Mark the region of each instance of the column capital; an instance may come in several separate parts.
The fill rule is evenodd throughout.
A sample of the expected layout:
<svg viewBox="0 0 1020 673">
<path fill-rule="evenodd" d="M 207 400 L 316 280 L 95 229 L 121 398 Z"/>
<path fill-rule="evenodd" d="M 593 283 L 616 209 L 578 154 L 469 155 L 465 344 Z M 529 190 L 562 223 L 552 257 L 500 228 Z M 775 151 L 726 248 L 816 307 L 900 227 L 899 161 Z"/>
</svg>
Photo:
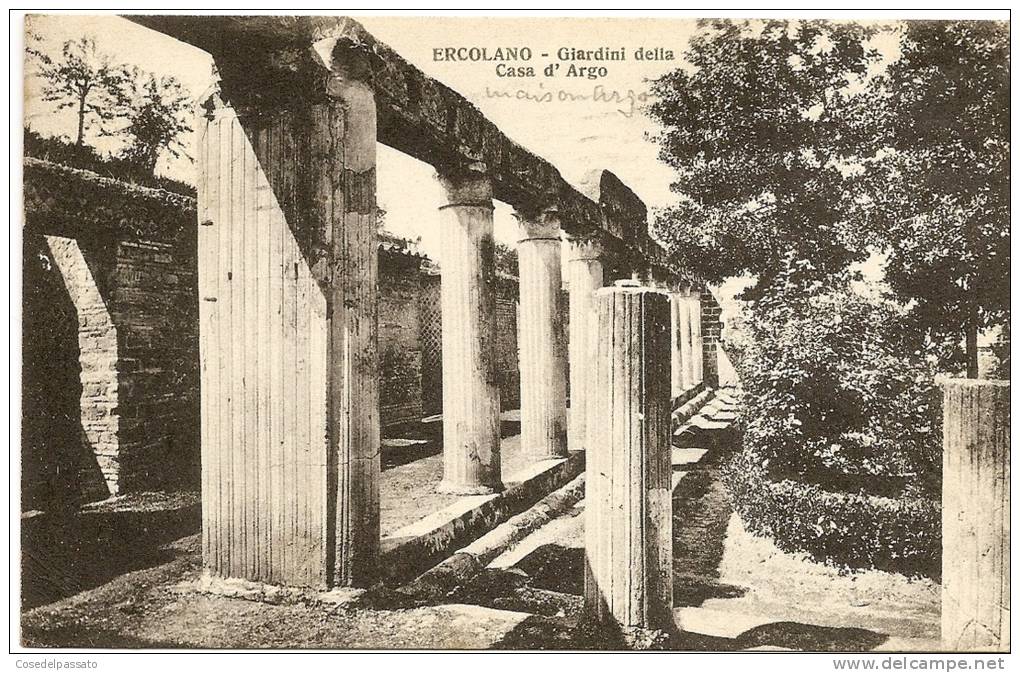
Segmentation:
<svg viewBox="0 0 1020 673">
<path fill-rule="evenodd" d="M 568 237 L 567 241 L 568 245 L 568 261 L 603 261 L 605 254 L 605 249 L 600 240 L 587 238 Z"/>
<path fill-rule="evenodd" d="M 374 96 L 372 54 L 363 46 L 335 38 L 316 40 L 307 37 L 294 43 L 275 45 L 261 45 L 257 48 L 230 48 L 221 44 L 211 51 L 219 97 L 241 114 L 250 110 L 259 115 L 271 110 L 305 111 L 310 104 L 337 100 L 347 100 L 352 89 L 365 91 L 359 95 Z"/>
<path fill-rule="evenodd" d="M 445 203 L 440 204 L 439 209 L 454 207 L 474 207 L 494 209 L 492 183 L 484 164 L 476 163 L 469 166 L 449 171 L 437 172 L 436 178 L 444 190 Z"/>
<path fill-rule="evenodd" d="M 561 222 L 558 207 L 552 203 L 534 211 L 530 211 L 518 209 L 514 211 L 514 216 L 522 230 L 522 236 L 518 242 L 523 242 L 531 240 L 561 240 Z"/>
</svg>

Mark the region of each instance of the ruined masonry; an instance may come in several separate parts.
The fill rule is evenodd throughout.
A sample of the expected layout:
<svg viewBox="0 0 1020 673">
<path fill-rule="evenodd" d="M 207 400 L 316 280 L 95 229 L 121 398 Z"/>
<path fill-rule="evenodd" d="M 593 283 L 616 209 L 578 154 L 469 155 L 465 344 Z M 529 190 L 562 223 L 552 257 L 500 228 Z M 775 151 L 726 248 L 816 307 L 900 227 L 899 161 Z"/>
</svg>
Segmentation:
<svg viewBox="0 0 1020 673">
<path fill-rule="evenodd" d="M 669 267 L 663 250 L 649 237 L 646 206 L 608 170 L 594 173 L 581 192 L 565 182 L 553 166 L 514 143 L 459 94 L 428 78 L 350 19 L 331 17 L 135 17 L 131 19 L 209 52 L 215 63 L 220 85 L 199 106 L 197 237 L 204 563 L 212 575 L 319 589 L 372 584 L 379 573 L 380 396 L 376 219 L 376 142 L 380 142 L 433 166 L 446 198 L 436 205 L 445 249 L 441 288 L 444 476 L 440 489 L 463 494 L 498 493 L 504 487 L 499 455 L 500 384 L 492 211 L 497 198 L 515 209 L 525 234 L 519 245 L 520 320 L 518 327 L 522 436 L 534 461 L 565 456 L 569 450 L 607 451 L 597 439 L 607 412 L 627 414 L 633 403 L 657 421 L 630 444 L 635 468 L 648 478 L 619 504 L 628 507 L 645 502 L 668 521 L 668 442 L 671 401 L 671 361 L 683 365 L 686 385 L 713 384 L 716 330 L 702 335 L 700 287 L 687 296 L 690 278 Z M 612 574 L 592 573 L 591 596 L 640 580 L 642 587 L 607 612 L 619 625 L 638 626 L 661 623 L 669 549 L 668 526 L 641 526 L 631 531 L 663 554 L 655 565 L 628 564 L 614 557 Z M 610 364 L 617 348 L 632 354 L 626 365 L 648 377 L 605 409 L 597 405 L 604 388 L 590 377 Z M 621 313 L 603 311 L 604 283 L 637 276 L 656 292 L 620 291 Z M 565 312 L 569 314 L 569 345 L 559 343 Z M 567 278 L 570 308 L 563 310 L 560 289 Z M 686 320 L 672 318 L 673 305 L 683 305 Z M 565 272 L 560 263 L 560 246 L 569 246 Z M 687 342 L 689 357 L 670 355 Z"/>
</svg>

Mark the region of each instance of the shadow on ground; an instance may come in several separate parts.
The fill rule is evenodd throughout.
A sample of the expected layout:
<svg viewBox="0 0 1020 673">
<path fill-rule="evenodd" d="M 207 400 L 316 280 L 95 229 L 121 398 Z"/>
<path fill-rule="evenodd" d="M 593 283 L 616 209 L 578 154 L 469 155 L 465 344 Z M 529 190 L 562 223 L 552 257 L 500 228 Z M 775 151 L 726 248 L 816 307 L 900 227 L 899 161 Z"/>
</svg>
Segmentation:
<svg viewBox="0 0 1020 673">
<path fill-rule="evenodd" d="M 699 465 L 689 469 L 681 465 L 673 469 L 687 471 L 681 480 L 673 496 L 674 562 L 674 607 L 696 607 L 713 598 L 734 598 L 742 596 L 747 590 L 743 587 L 719 583 L 720 567 L 725 547 L 728 523 L 732 513 L 721 475 L 721 469 L 731 457 L 735 448 L 740 446 L 739 439 L 732 430 L 703 430 L 688 438 L 675 443 L 679 448 L 695 447 L 709 449 Z"/>
<path fill-rule="evenodd" d="M 677 642 L 679 649 L 699 651 L 733 651 L 757 648 L 777 648 L 813 652 L 855 652 L 872 650 L 888 640 L 888 635 L 861 628 L 828 627 L 785 621 L 765 624 L 754 627 L 733 638 L 704 635 L 688 631 L 682 632 Z"/>
<path fill-rule="evenodd" d="M 21 566 L 22 570 L 22 606 L 25 610 L 61 599 L 98 586 L 122 574 L 167 563 L 175 558 L 175 553 L 166 547 L 168 543 L 199 531 L 201 524 L 201 505 L 195 504 L 180 509 L 149 511 L 84 512 L 76 511 L 47 513 L 22 520 Z"/>
</svg>

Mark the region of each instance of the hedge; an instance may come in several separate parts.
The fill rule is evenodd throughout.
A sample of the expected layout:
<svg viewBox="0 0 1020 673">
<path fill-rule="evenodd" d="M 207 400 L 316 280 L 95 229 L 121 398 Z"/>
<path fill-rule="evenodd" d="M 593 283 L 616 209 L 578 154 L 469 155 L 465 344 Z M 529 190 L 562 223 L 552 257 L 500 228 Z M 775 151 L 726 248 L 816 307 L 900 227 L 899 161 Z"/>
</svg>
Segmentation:
<svg viewBox="0 0 1020 673">
<path fill-rule="evenodd" d="M 939 580 L 941 567 L 941 503 L 933 499 L 921 497 L 902 497 L 895 499 L 865 494 L 828 491 L 819 486 L 788 480 L 774 481 L 749 451 L 739 452 L 724 470 L 724 477 L 733 507 L 750 533 L 771 538 L 782 551 L 806 553 L 814 560 L 847 569 L 877 569 L 917 577 L 924 576 Z"/>
</svg>

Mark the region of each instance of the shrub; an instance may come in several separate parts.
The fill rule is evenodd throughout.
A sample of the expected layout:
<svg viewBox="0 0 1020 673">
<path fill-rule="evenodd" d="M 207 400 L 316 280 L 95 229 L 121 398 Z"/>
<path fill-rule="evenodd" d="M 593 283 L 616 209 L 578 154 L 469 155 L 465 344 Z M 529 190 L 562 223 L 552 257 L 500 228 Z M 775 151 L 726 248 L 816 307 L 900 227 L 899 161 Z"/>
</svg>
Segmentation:
<svg viewBox="0 0 1020 673">
<path fill-rule="evenodd" d="M 744 389 L 744 446 L 725 476 L 733 505 L 751 533 L 772 538 L 781 550 L 805 552 L 815 559 L 847 568 L 874 568 L 914 575 L 938 576 L 940 555 L 941 411 L 934 370 L 940 344 L 928 342 L 912 322 L 907 309 L 878 295 L 860 292 L 845 278 L 806 286 L 784 278 L 754 304 L 746 319 L 746 337 L 739 369 Z"/>
<path fill-rule="evenodd" d="M 739 364 L 746 405 L 745 449 L 760 457 L 772 480 L 793 479 L 835 490 L 897 496 L 906 483 L 934 494 L 940 481 L 941 458 L 938 395 L 924 340 L 909 323 L 909 313 L 890 301 L 858 294 L 845 285 L 833 290 L 811 294 L 800 288 L 774 294 L 756 303 L 747 322 L 750 336 Z"/>
<path fill-rule="evenodd" d="M 194 186 L 169 178 L 154 176 L 149 172 L 142 170 L 135 164 L 121 158 L 102 156 L 94 149 L 87 145 L 78 146 L 61 138 L 53 137 L 45 137 L 26 127 L 24 131 L 24 155 L 46 160 L 55 163 L 91 171 L 103 176 L 113 178 L 140 185 L 157 188 L 193 197 L 197 194 Z"/>
<path fill-rule="evenodd" d="M 913 576 L 927 576 L 939 581 L 941 566 L 941 510 L 938 500 L 925 497 L 902 497 L 894 499 L 865 494 L 828 491 L 815 484 L 805 484 L 787 479 L 773 481 L 753 452 L 743 451 L 723 471 L 733 506 L 750 533 L 771 538 L 780 549 L 789 552 L 806 552 L 812 559 L 847 569 L 878 569 Z"/>
</svg>

